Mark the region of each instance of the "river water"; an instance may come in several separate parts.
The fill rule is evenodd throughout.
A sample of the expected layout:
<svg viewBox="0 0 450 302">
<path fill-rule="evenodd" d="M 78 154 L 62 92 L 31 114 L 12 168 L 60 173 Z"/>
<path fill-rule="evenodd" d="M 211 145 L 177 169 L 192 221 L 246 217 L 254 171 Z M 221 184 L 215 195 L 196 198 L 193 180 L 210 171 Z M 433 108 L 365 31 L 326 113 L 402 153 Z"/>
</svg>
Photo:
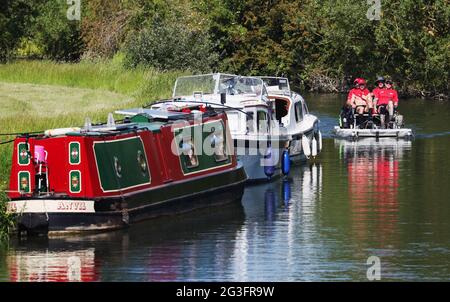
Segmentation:
<svg viewBox="0 0 450 302">
<path fill-rule="evenodd" d="M 392 140 L 353 142 L 341 142 L 331 137 L 331 130 L 337 122 L 337 114 L 343 100 L 341 96 L 329 95 L 306 95 L 310 111 L 320 117 L 324 139 L 322 155 L 313 162 L 293 167 L 289 178 L 247 187 L 242 202 L 219 208 L 206 209 L 178 216 L 143 222 L 124 230 L 94 235 L 57 238 L 45 238 L 11 239 L 8 251 L 0 251 L 0 281 L 193 281 L 367 281 L 367 271 L 374 263 L 380 267 L 381 281 L 450 281 L 450 104 L 411 99 L 401 102 L 401 111 L 406 120 L 406 126 L 414 129 L 417 137 L 409 142 Z M 372 255 L 378 261 L 366 263 Z"/>
</svg>

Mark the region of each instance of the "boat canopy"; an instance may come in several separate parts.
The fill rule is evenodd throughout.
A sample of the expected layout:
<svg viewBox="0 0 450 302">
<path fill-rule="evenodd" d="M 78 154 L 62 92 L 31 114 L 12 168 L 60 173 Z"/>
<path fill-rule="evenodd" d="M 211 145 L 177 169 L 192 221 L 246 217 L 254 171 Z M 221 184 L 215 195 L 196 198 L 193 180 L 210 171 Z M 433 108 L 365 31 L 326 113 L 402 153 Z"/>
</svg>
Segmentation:
<svg viewBox="0 0 450 302">
<path fill-rule="evenodd" d="M 227 74 L 216 73 L 214 74 L 209 74 L 189 76 L 179 77 L 176 81 L 173 93 L 173 98 L 209 95 L 219 95 L 225 93 L 226 95 L 250 97 L 262 100 L 263 96 L 267 96 L 267 92 L 262 79 L 254 77 L 249 77 Z"/>
</svg>

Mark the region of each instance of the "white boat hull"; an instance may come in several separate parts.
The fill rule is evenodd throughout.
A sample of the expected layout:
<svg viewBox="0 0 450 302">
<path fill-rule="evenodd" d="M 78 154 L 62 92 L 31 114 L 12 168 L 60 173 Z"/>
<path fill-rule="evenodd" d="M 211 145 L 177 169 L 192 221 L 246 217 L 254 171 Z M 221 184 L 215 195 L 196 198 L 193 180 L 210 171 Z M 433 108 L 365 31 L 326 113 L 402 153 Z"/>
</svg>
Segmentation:
<svg viewBox="0 0 450 302">
<path fill-rule="evenodd" d="M 264 160 L 264 156 L 256 155 L 241 155 L 237 157 L 242 163 L 246 172 L 248 178 L 247 181 L 250 182 L 254 182 L 267 180 L 274 179 L 280 176 L 281 173 L 280 164 L 279 162 L 275 167 L 274 174 L 270 178 L 265 174 L 264 167 L 262 163 Z"/>
<path fill-rule="evenodd" d="M 413 137 L 413 133 L 412 129 L 407 128 L 391 129 L 343 129 L 336 125 L 333 131 L 337 138 L 350 139 L 367 138 L 371 137 L 374 138 L 392 138 L 409 139 Z"/>
</svg>

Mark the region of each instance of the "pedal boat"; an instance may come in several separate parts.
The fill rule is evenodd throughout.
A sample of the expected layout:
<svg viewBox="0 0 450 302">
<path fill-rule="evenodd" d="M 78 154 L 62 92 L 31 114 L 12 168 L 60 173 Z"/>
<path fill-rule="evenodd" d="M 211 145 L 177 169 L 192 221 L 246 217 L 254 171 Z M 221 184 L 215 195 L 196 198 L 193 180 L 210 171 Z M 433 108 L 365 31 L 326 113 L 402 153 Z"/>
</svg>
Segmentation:
<svg viewBox="0 0 450 302">
<path fill-rule="evenodd" d="M 403 116 L 399 115 L 395 115 L 393 120 L 387 127 L 381 127 L 380 116 L 379 114 L 374 114 L 372 122 L 368 122 L 368 114 L 363 114 L 361 115 L 355 114 L 354 120 L 355 122 L 348 128 L 343 128 L 342 117 L 340 117 L 340 125 L 334 127 L 333 132 L 334 136 L 339 139 L 356 140 L 360 138 L 385 138 L 408 139 L 412 139 L 414 136 L 413 130 L 409 128 L 404 128 L 403 120 Z M 357 117 L 360 117 L 362 121 L 358 126 L 356 122 Z"/>
<path fill-rule="evenodd" d="M 106 124 L 93 126 L 88 120 L 83 128 L 52 129 L 41 134 L 20 136 L 15 139 L 8 195 L 10 200 L 7 204 L 8 211 L 16 214 L 18 232 L 54 234 L 89 231 L 99 231 L 121 228 L 142 220 L 159 216 L 176 214 L 208 206 L 215 206 L 241 200 L 246 179 L 245 170 L 231 151 L 232 141 L 227 130 L 226 114 L 212 110 L 205 113 L 200 121 L 194 119 L 192 114 L 180 112 L 164 112 L 146 109 L 121 123 L 115 123 L 111 113 Z M 208 154 L 196 148 L 203 145 L 210 145 L 214 152 Z"/>
</svg>

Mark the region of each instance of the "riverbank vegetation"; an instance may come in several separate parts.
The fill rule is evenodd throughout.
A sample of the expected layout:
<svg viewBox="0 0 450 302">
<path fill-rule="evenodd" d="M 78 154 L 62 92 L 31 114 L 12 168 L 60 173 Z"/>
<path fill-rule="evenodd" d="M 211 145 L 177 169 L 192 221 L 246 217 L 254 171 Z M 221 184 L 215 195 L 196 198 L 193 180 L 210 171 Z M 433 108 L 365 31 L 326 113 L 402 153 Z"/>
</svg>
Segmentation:
<svg viewBox="0 0 450 302">
<path fill-rule="evenodd" d="M 132 69 L 142 65 L 162 70 L 182 69 L 194 72 L 221 71 L 245 74 L 264 74 L 288 76 L 294 84 L 304 90 L 338 92 L 346 90 L 354 77 L 361 76 L 373 81 L 377 75 L 392 76 L 402 95 L 445 98 L 449 96 L 450 42 L 450 7 L 447 0 L 411 0 L 381 1 L 379 15 L 375 6 L 364 1 L 301 0 L 296 1 L 176 0 L 92 0 L 81 3 L 80 20 L 69 21 L 66 16 L 69 7 L 65 0 L 35 0 L 32 5 L 26 0 L 8 0 L 1 3 L 0 26 L 3 30 L 0 36 L 0 60 L 5 61 L 19 57 L 42 58 L 60 61 L 78 62 L 83 59 L 110 59 L 118 55 L 122 57 L 124 66 Z M 367 15 L 373 16 L 376 20 L 369 20 Z"/>
<path fill-rule="evenodd" d="M 6 197 L 4 192 L 0 192 L 0 252 L 3 247 L 5 243 L 9 237 L 9 233 L 12 228 L 13 228 L 14 224 L 13 215 L 6 212 Z"/>
</svg>

